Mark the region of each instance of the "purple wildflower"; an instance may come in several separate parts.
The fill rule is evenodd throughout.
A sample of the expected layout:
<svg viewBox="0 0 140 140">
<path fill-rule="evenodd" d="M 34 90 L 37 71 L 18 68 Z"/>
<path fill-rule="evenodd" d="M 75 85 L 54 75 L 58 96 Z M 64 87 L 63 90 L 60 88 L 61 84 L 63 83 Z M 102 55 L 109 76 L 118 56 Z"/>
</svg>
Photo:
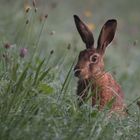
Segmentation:
<svg viewBox="0 0 140 140">
<path fill-rule="evenodd" d="M 24 58 L 28 51 L 26 48 L 21 48 L 20 51 L 20 57 L 23 58 Z"/>
</svg>

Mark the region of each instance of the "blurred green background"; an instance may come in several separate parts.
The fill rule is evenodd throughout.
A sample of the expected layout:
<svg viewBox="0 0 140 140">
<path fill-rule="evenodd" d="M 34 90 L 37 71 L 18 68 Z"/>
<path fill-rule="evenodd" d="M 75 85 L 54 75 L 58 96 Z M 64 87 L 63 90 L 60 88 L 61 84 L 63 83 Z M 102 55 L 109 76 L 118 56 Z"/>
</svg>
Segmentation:
<svg viewBox="0 0 140 140">
<path fill-rule="evenodd" d="M 116 34 L 114 41 L 111 46 L 107 49 L 105 58 L 107 70 L 111 71 L 115 74 L 117 79 L 121 84 L 125 92 L 127 101 L 135 99 L 139 94 L 140 88 L 139 84 L 140 80 L 140 53 L 140 44 L 140 8 L 139 10 L 140 1 L 136 0 L 130 1 L 132 0 L 105 0 L 107 1 L 99 0 L 60 0 L 36 0 L 38 11 L 35 21 L 30 28 L 32 28 L 30 32 L 22 33 L 23 27 L 27 19 L 28 18 L 24 18 L 26 15 L 24 10 L 28 7 L 32 7 L 32 1 L 28 0 L 0 0 L 0 37 L 2 43 L 7 42 L 14 44 L 18 42 L 20 38 L 26 36 L 23 40 L 25 46 L 28 47 L 35 42 L 35 39 L 39 32 L 41 26 L 40 23 L 41 18 L 46 14 L 48 14 L 47 22 L 41 38 L 40 45 L 41 50 L 43 55 L 47 55 L 47 52 L 54 49 L 56 53 L 53 63 L 65 56 L 65 50 L 70 43 L 73 52 L 68 52 L 69 59 L 66 60 L 69 64 L 80 51 L 80 50 L 84 49 L 84 45 L 75 27 L 73 19 L 73 14 L 76 14 L 80 16 L 82 20 L 86 22 L 92 30 L 96 41 L 97 40 L 101 28 L 107 19 L 114 18 L 118 20 L 118 26 Z"/>
</svg>

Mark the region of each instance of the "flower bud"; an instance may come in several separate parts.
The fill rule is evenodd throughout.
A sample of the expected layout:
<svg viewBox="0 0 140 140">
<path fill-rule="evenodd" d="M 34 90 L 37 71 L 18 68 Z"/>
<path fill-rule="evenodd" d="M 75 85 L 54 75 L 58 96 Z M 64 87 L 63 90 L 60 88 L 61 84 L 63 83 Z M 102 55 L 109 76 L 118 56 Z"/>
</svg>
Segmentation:
<svg viewBox="0 0 140 140">
<path fill-rule="evenodd" d="M 36 7 L 36 2 L 37 1 L 33 0 L 32 5 L 33 3 L 33 7 Z"/>
<path fill-rule="evenodd" d="M 50 52 L 51 56 L 54 52 L 54 50 L 51 50 Z"/>
<path fill-rule="evenodd" d="M 68 44 L 67 49 L 70 50 L 71 48 L 71 44 Z"/>
<path fill-rule="evenodd" d="M 55 35 L 56 33 L 54 30 L 50 32 L 50 35 Z"/>
<path fill-rule="evenodd" d="M 48 14 L 46 14 L 45 17 L 46 20 L 48 18 Z"/>
<path fill-rule="evenodd" d="M 12 47 L 11 46 L 9 43 L 6 43 L 4 46 L 4 48 L 8 49 Z"/>
</svg>

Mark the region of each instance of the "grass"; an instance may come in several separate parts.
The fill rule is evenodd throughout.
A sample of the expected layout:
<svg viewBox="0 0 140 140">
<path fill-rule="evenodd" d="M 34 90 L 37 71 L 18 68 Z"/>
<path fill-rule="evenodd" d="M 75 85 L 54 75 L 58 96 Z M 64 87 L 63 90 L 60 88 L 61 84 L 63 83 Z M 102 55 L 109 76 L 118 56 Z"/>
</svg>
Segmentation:
<svg viewBox="0 0 140 140">
<path fill-rule="evenodd" d="M 132 38 L 131 36 L 134 31 L 132 31 L 132 23 L 140 26 L 140 21 L 133 17 L 132 22 L 130 17 L 123 21 L 120 17 L 125 17 L 127 12 L 120 11 L 113 14 L 119 17 L 119 23 L 118 32 L 116 36 L 117 41 L 107 51 L 105 59 L 106 66 L 106 70 L 112 72 L 122 87 L 125 92 L 125 97 L 128 108 L 130 114 L 126 117 L 122 118 L 115 117 L 109 118 L 107 108 L 101 112 L 96 108 L 92 108 L 90 104 L 90 99 L 80 109 L 77 105 L 75 90 L 76 90 L 76 80 L 73 75 L 73 67 L 76 61 L 78 53 L 82 48 L 78 47 L 82 44 L 74 27 L 74 23 L 72 18 L 68 20 L 67 16 L 72 14 L 70 9 L 77 13 L 76 9 L 79 5 L 82 7 L 81 12 L 84 8 L 84 1 L 82 5 L 78 0 L 73 8 L 68 1 L 63 4 L 64 8 L 60 9 L 57 7 L 52 10 L 47 7 L 50 14 L 46 19 L 46 11 L 41 18 L 41 22 L 39 19 L 42 5 L 40 5 L 39 9 L 36 13 L 34 7 L 27 13 L 16 7 L 22 7 L 23 3 L 18 2 L 14 5 L 12 2 L 10 3 L 13 7 L 10 14 L 5 11 L 0 15 L 1 19 L 0 24 L 4 27 L 0 29 L 2 36 L 0 42 L 0 140 L 25 140 L 23 139 L 33 140 L 37 139 L 41 140 L 51 139 L 57 140 L 61 139 L 70 140 L 86 139 L 91 140 L 126 140 L 139 139 L 140 135 L 140 109 L 136 104 L 140 97 L 139 95 L 140 87 L 139 88 L 140 74 L 139 70 L 140 66 L 139 61 L 139 34 L 136 30 Z M 102 10 L 99 13 L 106 11 L 106 8 L 112 9 L 112 7 L 104 3 L 95 1 L 94 4 Z M 28 52 L 24 57 L 20 57 L 20 48 L 27 48 Z M 92 11 L 95 15 L 94 20 L 100 21 L 101 19 L 98 18 L 98 12 Z M 1 8 L 8 6 L 5 1 L 1 1 L 2 5 Z M 11 47 L 7 49 L 4 47 L 7 42 Z M 135 7 L 132 12 L 137 13 L 137 7 Z M 130 24 L 129 28 L 125 26 L 126 22 Z M 89 1 L 88 4 L 89 8 L 93 1 Z M 62 11 L 67 9 L 68 15 Z M 54 18 L 56 13 L 60 18 Z M 64 17 L 66 18 L 66 22 L 62 22 Z M 119 6 L 119 3 L 115 3 L 116 7 Z M 126 5 L 130 7 L 130 2 Z M 52 4 L 49 1 L 47 5 Z M 95 30 L 97 35 L 99 31 Z M 101 9 L 100 4 L 103 4 Z M 122 16 L 118 15 L 121 12 Z M 55 30 L 56 34 L 52 31 Z"/>
</svg>

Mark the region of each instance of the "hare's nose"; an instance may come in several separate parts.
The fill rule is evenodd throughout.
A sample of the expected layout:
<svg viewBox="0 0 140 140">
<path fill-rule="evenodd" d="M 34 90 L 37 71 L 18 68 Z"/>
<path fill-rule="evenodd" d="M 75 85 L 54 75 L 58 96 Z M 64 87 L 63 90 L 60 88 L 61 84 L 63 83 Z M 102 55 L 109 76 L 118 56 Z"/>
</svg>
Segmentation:
<svg viewBox="0 0 140 140">
<path fill-rule="evenodd" d="M 79 70 L 81 69 L 75 69 L 74 71 L 74 75 L 77 77 L 79 77 L 81 71 Z"/>
</svg>

